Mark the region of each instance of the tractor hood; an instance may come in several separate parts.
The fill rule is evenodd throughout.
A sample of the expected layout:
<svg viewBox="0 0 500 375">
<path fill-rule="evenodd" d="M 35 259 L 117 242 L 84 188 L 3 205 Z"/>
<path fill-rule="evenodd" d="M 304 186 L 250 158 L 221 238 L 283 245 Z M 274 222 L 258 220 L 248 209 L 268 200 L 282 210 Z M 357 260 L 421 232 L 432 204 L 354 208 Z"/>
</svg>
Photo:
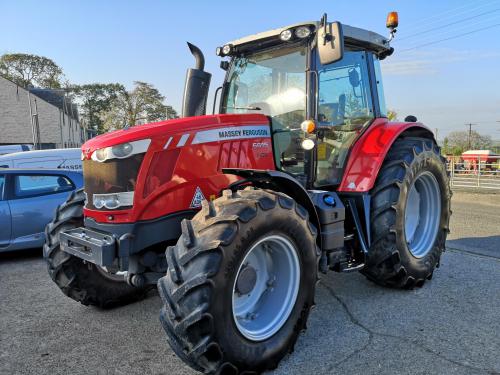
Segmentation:
<svg viewBox="0 0 500 375">
<path fill-rule="evenodd" d="M 168 135 L 173 135 L 181 133 L 186 134 L 190 134 L 202 129 L 209 129 L 215 127 L 245 124 L 252 125 L 257 124 L 261 125 L 270 123 L 265 115 L 258 114 L 225 114 L 221 115 L 210 115 L 182 118 L 153 123 L 142 125 L 138 125 L 128 128 L 107 133 L 91 139 L 82 146 L 83 156 L 89 160 L 91 155 L 95 150 L 120 144 L 145 139 L 151 139 L 152 143 L 155 139 L 164 138 Z"/>
</svg>

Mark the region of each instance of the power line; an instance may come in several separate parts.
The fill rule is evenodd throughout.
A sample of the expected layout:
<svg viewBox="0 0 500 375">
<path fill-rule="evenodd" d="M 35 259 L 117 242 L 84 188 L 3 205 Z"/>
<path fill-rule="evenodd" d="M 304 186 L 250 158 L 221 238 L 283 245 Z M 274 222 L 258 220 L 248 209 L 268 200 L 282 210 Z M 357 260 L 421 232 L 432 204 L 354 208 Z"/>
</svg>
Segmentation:
<svg viewBox="0 0 500 375">
<path fill-rule="evenodd" d="M 500 7 L 491 11 L 484 12 L 477 15 L 461 19 L 447 24 L 438 26 L 425 30 L 424 31 L 399 38 L 395 41 L 399 42 L 399 41 L 411 38 L 415 36 L 419 36 L 436 30 L 442 30 L 442 29 L 459 23 L 477 18 L 485 15 L 489 15 L 496 12 L 500 11 Z"/>
<path fill-rule="evenodd" d="M 500 17 L 494 17 L 499 14 L 492 14 L 494 18 L 486 19 L 487 16 L 476 21 L 468 24 L 466 23 L 462 25 L 456 25 L 444 30 L 441 32 L 438 31 L 431 34 L 424 35 L 421 39 L 417 38 L 410 42 L 407 42 L 414 45 L 424 43 L 435 40 L 441 38 L 445 38 L 454 35 L 458 33 L 467 32 L 474 30 L 474 27 L 479 26 L 488 25 L 488 23 L 495 23 L 500 21 Z"/>
<path fill-rule="evenodd" d="M 433 15 L 429 17 L 419 19 L 418 22 L 411 23 L 406 26 L 404 30 L 416 30 L 426 28 L 425 24 L 434 23 L 436 18 L 442 21 L 446 19 L 452 19 L 458 15 L 471 12 L 491 5 L 496 5 L 500 2 L 497 0 L 492 1 L 480 4 L 471 8 L 469 7 L 470 3 L 439 13 Z M 445 15 L 451 13 L 448 17 Z M 455 11 L 460 10 L 457 12 Z"/>
<path fill-rule="evenodd" d="M 425 43 L 409 48 L 398 51 L 401 53 L 402 52 L 413 50 L 422 47 L 439 43 L 441 42 L 450 40 L 458 38 L 462 36 L 470 35 L 471 34 L 485 30 L 500 26 L 500 23 L 495 24 L 490 26 L 474 30 L 449 37 Z"/>
</svg>

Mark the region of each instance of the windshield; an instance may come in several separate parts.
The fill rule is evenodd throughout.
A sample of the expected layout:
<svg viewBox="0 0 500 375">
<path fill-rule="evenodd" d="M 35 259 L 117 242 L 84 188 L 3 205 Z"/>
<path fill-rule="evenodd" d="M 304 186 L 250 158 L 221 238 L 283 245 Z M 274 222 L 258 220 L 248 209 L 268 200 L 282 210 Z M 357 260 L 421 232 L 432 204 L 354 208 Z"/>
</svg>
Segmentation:
<svg viewBox="0 0 500 375">
<path fill-rule="evenodd" d="M 275 160 L 279 167 L 295 174 L 304 174 L 304 161 L 303 151 L 300 147 L 300 142 L 303 135 L 300 129 L 301 122 L 305 120 L 306 112 L 306 75 L 307 57 L 305 45 L 301 45 L 262 51 L 234 59 L 228 74 L 228 79 L 222 104 L 222 113 L 262 113 L 272 118 L 273 139 L 275 154 Z"/>
</svg>

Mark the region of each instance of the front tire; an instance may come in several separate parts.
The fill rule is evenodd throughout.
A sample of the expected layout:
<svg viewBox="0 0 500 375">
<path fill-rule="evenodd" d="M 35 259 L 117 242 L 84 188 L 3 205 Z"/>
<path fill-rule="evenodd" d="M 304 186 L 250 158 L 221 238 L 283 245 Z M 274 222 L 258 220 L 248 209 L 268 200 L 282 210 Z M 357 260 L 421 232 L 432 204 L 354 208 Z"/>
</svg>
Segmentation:
<svg viewBox="0 0 500 375">
<path fill-rule="evenodd" d="M 108 308 L 129 303 L 143 298 L 147 291 L 146 289 L 141 289 L 130 286 L 123 279 L 111 274 L 91 263 L 86 263 L 81 259 L 64 252 L 60 247 L 59 235 L 61 231 L 83 226 L 83 209 L 85 198 L 83 189 L 79 189 L 71 194 L 66 202 L 57 208 L 53 221 L 47 225 L 45 233 L 47 238 L 43 248 L 44 257 L 47 263 L 49 275 L 65 295 L 85 305 L 93 305 L 102 308 Z"/>
<path fill-rule="evenodd" d="M 209 374 L 238 374 L 246 372 L 257 373 L 276 368 L 279 362 L 287 353 L 291 352 L 300 332 L 305 329 L 310 309 L 313 305 L 318 265 L 319 251 L 316 245 L 316 230 L 309 224 L 307 211 L 286 195 L 268 191 L 248 189 L 239 192 L 224 191 L 223 196 L 212 202 L 204 202 L 203 209 L 190 221 L 185 220 L 182 224 L 182 234 L 176 246 L 169 247 L 166 252 L 168 267 L 167 275 L 159 280 L 158 289 L 164 305 L 159 316 L 171 346 L 178 356 L 194 369 Z"/>
<path fill-rule="evenodd" d="M 451 193 L 445 163 L 435 142 L 431 139 L 415 137 L 407 137 L 396 140 L 385 159 L 371 194 L 372 245 L 367 254 L 366 266 L 362 272 L 371 280 L 380 285 L 406 289 L 422 286 L 426 280 L 431 278 L 435 269 L 439 264 L 441 255 L 445 248 L 445 243 L 449 227 Z"/>
</svg>

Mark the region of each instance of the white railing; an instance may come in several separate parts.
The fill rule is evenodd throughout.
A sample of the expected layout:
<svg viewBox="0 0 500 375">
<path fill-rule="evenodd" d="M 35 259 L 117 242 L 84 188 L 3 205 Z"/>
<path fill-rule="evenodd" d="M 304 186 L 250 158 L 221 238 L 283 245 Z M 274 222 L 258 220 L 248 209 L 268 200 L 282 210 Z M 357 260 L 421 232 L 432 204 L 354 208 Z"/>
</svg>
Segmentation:
<svg viewBox="0 0 500 375">
<path fill-rule="evenodd" d="M 447 156 L 447 168 L 450 173 L 451 183 L 452 187 L 471 188 L 500 189 L 500 156 L 480 156 L 472 158 L 468 157 L 464 159 L 462 156 Z"/>
</svg>

